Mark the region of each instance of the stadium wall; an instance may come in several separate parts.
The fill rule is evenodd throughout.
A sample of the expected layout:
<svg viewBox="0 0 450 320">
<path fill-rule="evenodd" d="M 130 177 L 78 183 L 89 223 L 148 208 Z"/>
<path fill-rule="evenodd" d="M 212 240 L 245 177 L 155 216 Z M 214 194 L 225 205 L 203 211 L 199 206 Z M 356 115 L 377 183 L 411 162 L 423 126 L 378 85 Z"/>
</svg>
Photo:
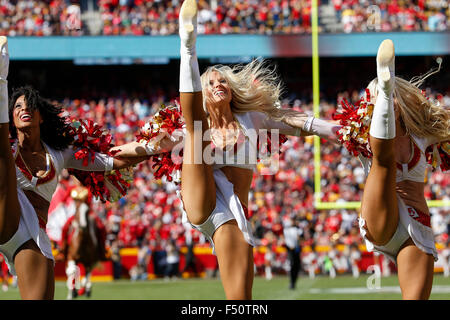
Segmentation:
<svg viewBox="0 0 450 320">
<path fill-rule="evenodd" d="M 9 46 L 11 60 L 74 60 L 84 64 L 100 64 L 94 59 L 119 59 L 116 63 L 145 63 L 154 64 L 167 63 L 168 59 L 179 58 L 179 36 L 125 36 L 39 37 L 10 37 Z M 372 56 L 376 54 L 377 47 L 383 39 L 390 38 L 396 43 L 396 55 L 401 56 L 422 56 L 445 55 L 450 54 L 450 32 L 404 32 L 400 33 L 365 33 L 343 34 L 324 34 L 319 36 L 319 56 L 324 57 L 335 57 Z M 198 37 L 198 58 L 254 57 L 258 56 L 266 58 L 309 57 L 312 51 L 310 35 L 276 35 L 272 36 L 254 35 L 210 35 Z"/>
<path fill-rule="evenodd" d="M 200 276 L 204 277 L 208 271 L 212 271 L 217 268 L 217 260 L 215 255 L 213 255 L 212 250 L 209 246 L 194 246 L 195 263 Z M 121 263 L 121 272 L 122 278 L 129 278 L 129 272 L 132 267 L 137 264 L 138 247 L 131 247 L 120 249 Z M 94 269 L 92 275 L 92 280 L 97 282 L 100 281 L 114 281 L 112 261 L 106 261 L 98 264 Z M 372 252 L 368 252 L 364 244 L 360 244 L 359 249 L 362 255 L 358 263 L 361 272 L 366 272 L 369 266 L 375 263 L 374 257 Z M 257 275 L 263 275 L 260 271 L 264 270 L 266 247 L 254 247 L 255 266 L 257 267 Z M 148 279 L 153 279 L 161 277 L 161 270 L 157 270 L 155 263 L 155 253 L 162 253 L 164 257 L 166 253 L 155 251 L 152 255 L 147 268 Z M 61 261 L 56 261 L 55 266 L 55 277 L 57 281 L 66 281 L 65 266 L 65 262 Z M 185 256 L 187 252 L 187 246 L 180 248 L 180 258 L 179 271 L 183 270 L 185 263 Z M 316 246 L 316 252 L 325 254 L 331 249 L 328 245 Z M 433 266 L 436 273 L 443 273 L 442 261 L 441 260 Z M 276 247 L 274 253 L 277 255 L 282 254 L 286 255 L 286 247 Z M 302 248 L 302 255 L 312 251 L 311 247 L 307 246 Z M 185 278 L 194 276 L 193 272 L 186 272 L 181 275 Z M 85 270 L 83 266 L 79 264 L 81 275 L 85 276 Z M 337 250 L 344 251 L 345 245 L 337 245 Z M 438 250 L 444 249 L 443 245 L 439 243 L 437 245 Z M 396 270 L 394 264 L 390 263 L 390 268 L 394 271 Z M 52 253 L 57 257 L 58 253 L 56 250 Z M 321 270 L 317 269 L 315 273 L 319 274 Z M 337 270 L 338 273 L 343 273 L 343 270 Z"/>
</svg>

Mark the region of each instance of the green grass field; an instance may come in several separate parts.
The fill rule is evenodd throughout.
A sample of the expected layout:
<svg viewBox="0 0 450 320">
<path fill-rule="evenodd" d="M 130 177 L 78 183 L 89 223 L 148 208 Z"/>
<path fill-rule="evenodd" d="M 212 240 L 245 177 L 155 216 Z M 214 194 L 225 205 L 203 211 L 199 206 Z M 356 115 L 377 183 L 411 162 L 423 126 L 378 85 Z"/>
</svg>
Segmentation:
<svg viewBox="0 0 450 320">
<path fill-rule="evenodd" d="M 255 278 L 253 289 L 253 298 L 259 300 L 338 300 L 342 299 L 357 300 L 397 300 L 401 298 L 397 277 L 393 276 L 381 279 L 381 289 L 368 290 L 366 284 L 369 275 L 363 275 L 356 280 L 350 276 L 341 275 L 333 279 L 323 276 L 318 276 L 314 280 L 304 276 L 300 277 L 295 290 L 288 290 L 288 277 L 275 277 L 270 282 L 260 277 Z M 197 300 L 224 300 L 225 296 L 219 279 L 180 279 L 169 281 L 160 279 L 145 281 L 133 282 L 126 280 L 111 282 L 99 282 L 93 283 L 93 290 L 91 300 L 186 300 L 190 299 Z M 450 300 L 450 278 L 445 278 L 441 275 L 435 275 L 431 299 L 438 300 Z M 67 292 L 65 282 L 59 280 L 56 284 L 55 299 L 65 301 Z M 20 299 L 18 289 L 10 287 L 7 292 L 0 291 L 0 300 L 6 300 Z M 84 301 L 85 297 L 81 297 L 76 299 Z"/>
</svg>

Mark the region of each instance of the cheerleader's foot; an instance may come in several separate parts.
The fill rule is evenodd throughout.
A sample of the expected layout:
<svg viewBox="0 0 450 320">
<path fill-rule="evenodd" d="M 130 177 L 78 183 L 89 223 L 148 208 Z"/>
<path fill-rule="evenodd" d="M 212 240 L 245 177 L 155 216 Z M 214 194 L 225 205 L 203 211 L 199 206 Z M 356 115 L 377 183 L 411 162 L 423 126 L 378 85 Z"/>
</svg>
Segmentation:
<svg viewBox="0 0 450 320">
<path fill-rule="evenodd" d="M 197 29 L 197 5 L 196 0 L 185 0 L 182 5 L 180 10 L 179 19 L 179 33 L 182 43 L 186 48 L 190 49 L 194 47 L 195 45 Z"/>
<path fill-rule="evenodd" d="M 387 97 L 391 95 L 394 89 L 395 73 L 395 53 L 393 41 L 389 39 L 385 39 L 380 45 L 378 51 L 376 60 L 377 62 L 377 71 L 378 85 L 379 89 L 383 91 Z"/>
</svg>

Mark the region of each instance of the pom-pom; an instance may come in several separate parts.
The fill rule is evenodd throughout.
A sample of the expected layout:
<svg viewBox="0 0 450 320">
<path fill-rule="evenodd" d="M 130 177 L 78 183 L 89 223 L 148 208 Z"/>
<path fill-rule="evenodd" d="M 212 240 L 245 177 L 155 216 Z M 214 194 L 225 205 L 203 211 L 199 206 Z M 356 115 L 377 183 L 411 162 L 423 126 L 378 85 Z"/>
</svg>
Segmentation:
<svg viewBox="0 0 450 320">
<path fill-rule="evenodd" d="M 70 128 L 69 133 L 73 138 L 73 147 L 75 151 L 75 159 L 82 160 L 84 167 L 88 165 L 90 161 L 94 162 L 96 153 L 101 153 L 113 157 L 119 150 L 111 152 L 110 149 L 115 146 L 112 143 L 112 136 L 107 131 L 102 129 L 102 127 L 90 120 L 72 121 Z M 125 195 L 133 179 L 133 171 L 131 167 L 119 170 L 113 170 L 109 172 L 99 171 L 86 171 L 75 169 L 68 169 L 69 173 L 73 175 L 85 186 L 89 189 L 94 196 L 104 202 L 108 201 L 113 202 L 118 200 Z"/>
<path fill-rule="evenodd" d="M 425 154 L 427 161 L 432 167 L 433 171 L 440 167 L 443 172 L 450 170 L 450 141 L 446 141 L 431 145 L 426 149 Z"/>
<path fill-rule="evenodd" d="M 160 110 L 140 129 L 140 133 L 137 137 L 138 142 L 145 144 L 147 150 L 150 154 L 154 151 L 158 149 L 162 140 L 167 137 L 172 141 L 178 141 L 184 134 L 185 123 L 181 111 L 179 104 L 175 101 L 175 106 L 168 106 L 162 105 Z M 153 163 L 152 167 L 154 170 L 154 175 L 155 179 L 160 179 L 164 177 L 169 181 L 179 184 L 181 181 L 182 157 L 182 149 L 177 159 L 171 151 L 152 155 L 151 159 Z"/>
<path fill-rule="evenodd" d="M 366 89 L 366 97 L 361 98 L 356 104 L 356 106 L 352 105 L 345 98 L 342 103 L 342 112 L 333 115 L 333 120 L 339 120 L 342 128 L 338 130 L 336 134 L 339 141 L 352 155 L 357 156 L 360 154 L 367 158 L 371 158 L 372 154 L 369 142 L 369 134 L 371 119 L 374 107 L 374 103 L 370 101 L 370 93 L 368 89 Z"/>
</svg>

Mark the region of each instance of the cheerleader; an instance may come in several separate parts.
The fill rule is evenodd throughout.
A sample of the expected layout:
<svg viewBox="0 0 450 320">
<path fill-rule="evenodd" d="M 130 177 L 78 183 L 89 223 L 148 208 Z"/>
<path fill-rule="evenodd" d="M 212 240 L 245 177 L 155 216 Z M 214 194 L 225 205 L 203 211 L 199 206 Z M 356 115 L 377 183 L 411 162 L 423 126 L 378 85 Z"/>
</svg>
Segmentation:
<svg viewBox="0 0 450 320">
<path fill-rule="evenodd" d="M 181 169 L 181 195 L 183 206 L 183 219 L 205 235 L 211 244 L 217 257 L 222 282 L 227 299 L 251 299 L 254 273 L 253 251 L 254 241 L 247 209 L 250 186 L 257 161 L 257 133 L 261 130 L 276 130 L 276 134 L 299 136 L 302 131 L 280 121 L 288 112 L 298 116 L 298 112 L 279 108 L 279 97 L 281 93 L 281 84 L 274 72 L 262 62 L 255 61 L 247 65 L 234 68 L 223 66 L 212 66 L 200 77 L 196 51 L 197 5 L 195 0 L 185 0 L 181 8 L 180 13 L 179 35 L 181 40 L 180 55 L 180 102 L 184 125 L 183 129 L 176 129 L 171 134 L 159 135 L 158 142 L 147 145 L 136 142 L 123 146 L 118 154 L 122 157 L 131 157 L 157 154 L 175 148 L 182 140 L 183 150 Z M 153 121 L 152 125 L 157 125 L 159 121 Z"/>
<path fill-rule="evenodd" d="M 118 159 L 102 154 L 95 154 L 95 160 L 86 164 L 74 157 L 75 150 L 70 147 L 74 138 L 67 134 L 69 124 L 64 117 L 60 116 L 62 110 L 41 97 L 37 91 L 27 87 L 19 88 L 12 93 L 8 110 L 8 96 L 7 79 L 9 64 L 7 37 L 0 37 L 0 251 L 3 255 L 11 273 L 17 276 L 19 289 L 22 299 L 54 299 L 54 260 L 50 241 L 45 231 L 49 205 L 58 183 L 58 177 L 64 168 L 94 171 L 107 171 L 128 167 L 132 161 Z M 12 146 L 9 138 L 10 134 L 14 142 Z"/>
<path fill-rule="evenodd" d="M 370 83 L 366 92 L 365 100 L 361 102 L 358 113 L 350 113 L 353 120 L 361 116 L 361 121 L 354 125 L 344 117 L 340 119 L 340 125 L 312 117 L 308 119 L 292 117 L 284 120 L 288 124 L 301 128 L 305 131 L 342 144 L 355 154 L 358 153 L 366 173 L 366 179 L 359 221 L 361 235 L 365 240 L 368 250 L 381 252 L 397 264 L 399 282 L 403 299 L 428 299 L 431 293 L 435 261 L 437 256 L 433 232 L 430 223 L 430 215 L 424 195 L 425 179 L 427 160 L 432 160 L 434 167 L 440 166 L 444 171 L 449 169 L 450 114 L 448 110 L 437 106 L 423 95 L 419 87 L 430 73 L 422 77 L 409 82 L 395 76 L 395 60 L 394 45 L 391 40 L 384 40 L 379 47 L 377 57 L 377 78 Z M 370 135 L 366 146 L 357 145 L 360 141 L 364 141 Z"/>
<path fill-rule="evenodd" d="M 281 122 L 281 118 L 291 111 L 282 109 L 277 106 L 281 92 L 281 84 L 274 72 L 265 66 L 263 62 L 255 61 L 247 65 L 233 68 L 225 66 L 212 66 L 200 77 L 195 47 L 197 6 L 195 0 L 185 0 L 181 8 L 179 30 L 181 40 L 180 87 L 180 103 L 186 126 L 186 135 L 181 176 L 181 193 L 185 214 L 192 226 L 203 233 L 209 240 L 217 257 L 222 282 L 227 299 L 251 299 L 254 274 L 253 247 L 254 241 L 247 209 L 250 187 L 256 163 L 251 161 L 251 154 L 239 150 L 257 150 L 257 139 L 251 133 L 274 129 L 284 135 L 300 135 L 301 131 Z M 209 154 L 211 141 L 217 156 L 211 161 L 202 155 Z M 198 137 L 211 137 L 200 144 Z M 218 161 L 222 157 L 232 161 Z"/>
</svg>

